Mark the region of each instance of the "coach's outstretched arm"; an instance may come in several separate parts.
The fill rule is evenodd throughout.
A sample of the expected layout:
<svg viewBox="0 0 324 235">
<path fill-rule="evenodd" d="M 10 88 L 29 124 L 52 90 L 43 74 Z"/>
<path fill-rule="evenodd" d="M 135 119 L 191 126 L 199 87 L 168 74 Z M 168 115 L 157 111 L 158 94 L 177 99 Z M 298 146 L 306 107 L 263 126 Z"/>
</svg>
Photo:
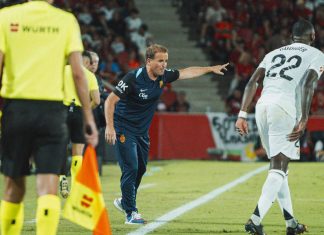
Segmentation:
<svg viewBox="0 0 324 235">
<path fill-rule="evenodd" d="M 105 102 L 105 115 L 106 123 L 105 138 L 108 143 L 114 145 L 116 141 L 116 134 L 114 126 L 114 115 L 116 103 L 121 99 L 116 95 L 112 91 L 109 96 L 107 98 Z"/>
<path fill-rule="evenodd" d="M 318 80 L 318 75 L 315 70 L 311 69 L 310 69 L 308 70 L 307 70 L 302 79 L 303 82 L 302 87 L 301 104 L 301 108 L 302 114 L 301 119 L 294 128 L 292 132 L 287 136 L 288 140 L 293 142 L 298 140 L 303 134 L 306 128 L 306 126 L 308 119 L 310 109 L 315 87 Z M 323 73 L 321 77 L 322 79 L 323 75 Z"/>
<path fill-rule="evenodd" d="M 179 72 L 179 79 L 188 79 L 201 76 L 203 75 L 211 72 L 220 75 L 224 75 L 223 70 L 226 71 L 227 71 L 226 67 L 230 64 L 228 62 L 227 64 L 211 66 L 203 67 L 189 67 L 184 69 L 180 69 Z"/>
<path fill-rule="evenodd" d="M 235 126 L 240 135 L 248 134 L 248 125 L 246 120 L 248 108 L 252 101 L 255 95 L 258 84 L 262 82 L 265 75 L 265 69 L 263 68 L 258 68 L 254 73 L 245 88 L 240 112 Z"/>
</svg>

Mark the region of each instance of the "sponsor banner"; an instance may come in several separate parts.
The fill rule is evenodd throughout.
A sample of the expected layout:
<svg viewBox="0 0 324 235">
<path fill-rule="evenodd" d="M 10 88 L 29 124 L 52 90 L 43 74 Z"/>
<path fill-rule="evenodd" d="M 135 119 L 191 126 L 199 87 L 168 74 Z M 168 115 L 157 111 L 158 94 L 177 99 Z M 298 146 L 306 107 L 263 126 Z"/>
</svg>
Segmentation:
<svg viewBox="0 0 324 235">
<path fill-rule="evenodd" d="M 222 150 L 224 154 L 223 157 L 225 160 L 230 155 L 240 155 L 242 161 L 251 161 L 256 159 L 256 156 L 254 152 L 254 145 L 259 137 L 257 127 L 255 120 L 255 116 L 252 114 L 248 115 L 247 119 L 249 130 L 249 134 L 245 136 L 241 136 L 236 132 L 235 127 L 237 116 L 229 116 L 225 113 L 207 113 L 207 114 L 211 129 L 213 138 L 218 150 Z"/>
</svg>

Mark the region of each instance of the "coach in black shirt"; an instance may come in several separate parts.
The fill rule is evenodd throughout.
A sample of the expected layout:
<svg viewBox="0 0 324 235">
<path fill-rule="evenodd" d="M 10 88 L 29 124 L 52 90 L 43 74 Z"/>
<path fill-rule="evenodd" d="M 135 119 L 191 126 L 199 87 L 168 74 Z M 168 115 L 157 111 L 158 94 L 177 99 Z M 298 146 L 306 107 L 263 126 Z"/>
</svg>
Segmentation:
<svg viewBox="0 0 324 235">
<path fill-rule="evenodd" d="M 200 76 L 210 72 L 217 74 L 222 75 L 228 64 L 205 67 L 190 67 L 185 69 L 177 70 L 167 69 L 168 55 L 168 49 L 160 45 L 154 44 L 147 48 L 146 53 L 146 66 L 130 72 L 123 77 L 116 87 L 115 91 L 110 94 L 105 103 L 106 130 L 105 137 L 108 143 L 115 144 L 116 155 L 122 172 L 121 183 L 122 198 L 115 199 L 114 204 L 119 210 L 126 213 L 126 224 L 144 224 L 145 221 L 138 212 L 136 205 L 136 194 L 142 178 L 145 172 L 148 159 L 149 145 L 149 140 L 148 131 L 161 94 L 165 85 L 179 79 L 187 79 Z"/>
</svg>

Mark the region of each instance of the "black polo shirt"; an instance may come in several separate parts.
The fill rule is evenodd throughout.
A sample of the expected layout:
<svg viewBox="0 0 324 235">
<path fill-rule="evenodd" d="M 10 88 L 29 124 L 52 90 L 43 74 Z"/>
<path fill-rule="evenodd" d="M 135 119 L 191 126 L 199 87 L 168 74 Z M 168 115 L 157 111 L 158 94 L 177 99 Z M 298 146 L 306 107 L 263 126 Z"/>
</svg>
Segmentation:
<svg viewBox="0 0 324 235">
<path fill-rule="evenodd" d="M 151 80 L 148 75 L 145 66 L 136 70 L 130 72 L 124 76 L 122 80 L 118 84 L 114 92 L 120 99 L 116 106 L 114 116 L 114 125 L 117 134 L 128 133 L 137 136 L 142 136 L 147 134 L 157 105 L 165 84 L 173 82 L 179 78 L 179 71 L 177 70 L 166 69 L 163 75 L 158 77 L 155 81 Z"/>
</svg>

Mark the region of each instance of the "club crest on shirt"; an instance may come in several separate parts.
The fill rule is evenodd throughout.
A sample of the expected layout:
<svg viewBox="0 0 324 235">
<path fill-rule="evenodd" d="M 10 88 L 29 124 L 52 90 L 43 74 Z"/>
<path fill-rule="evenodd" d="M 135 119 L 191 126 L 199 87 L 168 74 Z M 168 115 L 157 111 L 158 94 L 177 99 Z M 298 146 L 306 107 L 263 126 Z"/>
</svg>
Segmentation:
<svg viewBox="0 0 324 235">
<path fill-rule="evenodd" d="M 125 143 L 126 139 L 125 135 L 122 134 L 122 136 L 121 134 L 119 139 L 121 143 Z"/>
<path fill-rule="evenodd" d="M 162 88 L 164 84 L 162 80 L 159 82 L 160 89 L 161 88 Z"/>
</svg>

